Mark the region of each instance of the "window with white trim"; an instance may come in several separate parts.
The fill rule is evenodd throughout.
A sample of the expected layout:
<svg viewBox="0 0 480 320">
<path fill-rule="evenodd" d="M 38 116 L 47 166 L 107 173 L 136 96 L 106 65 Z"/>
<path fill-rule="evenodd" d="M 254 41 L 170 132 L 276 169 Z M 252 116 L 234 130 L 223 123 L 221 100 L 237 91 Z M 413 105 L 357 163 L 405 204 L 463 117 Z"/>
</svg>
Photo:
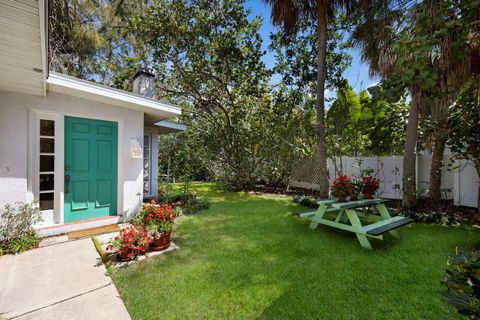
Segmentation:
<svg viewBox="0 0 480 320">
<path fill-rule="evenodd" d="M 143 159 L 143 170 L 144 174 L 143 179 L 143 192 L 144 196 L 148 196 L 151 195 L 151 136 L 149 135 L 144 135 L 144 143 L 143 150 L 144 154 Z"/>
<path fill-rule="evenodd" d="M 39 196 L 39 202 L 40 210 L 53 210 L 54 206 L 54 173 L 55 169 L 54 165 L 55 161 L 55 120 L 40 119 L 39 134 L 39 155 L 38 153 L 39 161 L 39 188 L 38 192 Z"/>
</svg>

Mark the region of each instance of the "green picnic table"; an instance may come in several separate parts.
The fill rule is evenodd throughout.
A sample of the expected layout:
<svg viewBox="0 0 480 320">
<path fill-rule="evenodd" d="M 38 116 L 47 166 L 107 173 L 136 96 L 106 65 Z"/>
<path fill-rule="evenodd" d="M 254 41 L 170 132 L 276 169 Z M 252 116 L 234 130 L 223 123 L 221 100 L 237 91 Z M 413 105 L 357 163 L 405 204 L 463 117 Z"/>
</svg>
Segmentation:
<svg viewBox="0 0 480 320">
<path fill-rule="evenodd" d="M 414 221 L 408 217 L 398 216 L 392 217 L 388 211 L 384 203 L 390 201 L 383 199 L 368 199 L 346 202 L 338 202 L 334 199 L 322 200 L 318 201 L 319 207 L 317 211 L 308 212 L 300 214 L 301 217 L 308 218 L 311 222 L 309 228 L 314 230 L 321 224 L 352 232 L 355 233 L 358 240 L 363 248 L 373 249 L 367 237 L 383 240 L 383 233 L 388 233 L 399 239 L 400 235 L 396 229 Z M 379 216 L 371 214 L 366 210 L 370 207 L 374 208 L 379 212 Z M 368 224 L 362 224 L 361 218 L 367 217 L 375 222 Z M 336 213 L 335 220 L 327 219 L 326 213 Z"/>
</svg>

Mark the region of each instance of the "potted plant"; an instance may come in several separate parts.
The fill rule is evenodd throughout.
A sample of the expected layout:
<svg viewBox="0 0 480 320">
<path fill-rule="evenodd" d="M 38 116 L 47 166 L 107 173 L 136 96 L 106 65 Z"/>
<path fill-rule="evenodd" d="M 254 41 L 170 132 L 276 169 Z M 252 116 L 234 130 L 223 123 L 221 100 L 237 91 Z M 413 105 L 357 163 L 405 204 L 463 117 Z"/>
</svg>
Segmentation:
<svg viewBox="0 0 480 320">
<path fill-rule="evenodd" d="M 149 242 L 149 238 L 147 234 L 143 228 L 142 228 L 132 226 L 121 229 L 119 235 L 112 239 L 107 247 L 107 250 L 114 250 L 116 254 L 118 261 L 127 261 L 135 259 L 138 254 L 143 254 L 146 252 L 147 246 Z"/>
<path fill-rule="evenodd" d="M 152 203 L 144 204 L 142 208 L 142 214 L 144 218 L 145 227 L 146 231 L 151 238 L 150 245 L 151 250 L 158 251 L 168 248 L 170 244 L 170 238 L 175 218 L 175 214 L 172 205 L 162 205 L 158 204 L 154 201 L 150 202 Z"/>
<path fill-rule="evenodd" d="M 362 177 L 363 186 L 362 190 L 363 198 L 366 199 L 373 199 L 374 196 L 376 192 L 379 188 L 379 180 L 371 176 L 366 176 Z"/>
<path fill-rule="evenodd" d="M 338 202 L 345 202 L 347 201 L 347 197 L 352 194 L 353 189 L 353 185 L 350 180 L 348 176 L 344 175 L 345 176 L 339 176 L 333 183 L 332 188 L 331 186 L 332 193 L 334 196 L 338 198 Z"/>
<path fill-rule="evenodd" d="M 350 178 L 350 183 L 351 181 L 353 187 L 352 192 L 350 196 L 350 201 L 357 201 L 358 199 L 359 194 L 362 193 L 363 186 L 363 182 L 361 179 L 354 177 L 352 178 Z"/>
</svg>

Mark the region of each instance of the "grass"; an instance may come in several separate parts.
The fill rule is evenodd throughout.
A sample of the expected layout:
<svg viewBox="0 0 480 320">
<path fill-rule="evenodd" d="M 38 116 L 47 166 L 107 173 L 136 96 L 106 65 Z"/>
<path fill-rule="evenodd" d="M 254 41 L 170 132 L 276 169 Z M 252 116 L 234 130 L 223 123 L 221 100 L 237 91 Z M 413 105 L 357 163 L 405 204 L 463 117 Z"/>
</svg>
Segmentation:
<svg viewBox="0 0 480 320">
<path fill-rule="evenodd" d="M 213 202 L 210 209 L 197 215 L 182 217 L 176 227 L 173 241 L 180 246 L 180 250 L 152 259 L 147 259 L 129 267 L 114 270 L 112 276 L 132 319 L 461 319 L 454 309 L 442 300 L 440 280 L 444 275 L 447 257 L 456 247 L 469 249 L 479 244 L 480 230 L 471 228 L 416 225 L 399 229 L 404 237 L 400 240 L 387 236 L 384 241 L 372 240 L 374 251 L 362 250 L 353 234 L 323 226 L 314 232 L 308 229 L 308 221 L 297 217 L 296 213 L 310 210 L 292 203 L 289 197 L 254 196 L 244 193 L 223 192 L 217 185 L 204 183 L 191 186 L 195 191 Z"/>
</svg>

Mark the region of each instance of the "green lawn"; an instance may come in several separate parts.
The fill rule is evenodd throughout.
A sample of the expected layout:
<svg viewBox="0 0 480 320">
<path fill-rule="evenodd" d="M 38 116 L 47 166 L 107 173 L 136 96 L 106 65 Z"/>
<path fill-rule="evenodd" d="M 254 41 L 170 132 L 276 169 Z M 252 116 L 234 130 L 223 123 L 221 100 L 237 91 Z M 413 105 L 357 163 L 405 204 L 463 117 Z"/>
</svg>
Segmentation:
<svg viewBox="0 0 480 320">
<path fill-rule="evenodd" d="M 443 276 L 448 253 L 457 247 L 469 249 L 479 244 L 480 231 L 427 225 L 415 225 L 399 229 L 404 237 L 400 240 L 387 236 L 385 241 L 371 240 L 375 251 L 363 250 L 353 234 L 323 226 L 314 231 L 308 229 L 309 222 L 294 215 L 309 210 L 294 204 L 286 197 L 254 196 L 243 193 L 228 193 L 212 184 L 195 184 L 192 188 L 212 201 L 212 208 L 195 216 L 182 217 L 175 230 L 174 241 L 181 249 L 163 256 L 145 260 L 129 267 L 113 271 L 112 277 L 133 319 L 406 319 L 461 319 L 454 310 L 440 298 L 442 288 L 439 282 Z"/>
</svg>

